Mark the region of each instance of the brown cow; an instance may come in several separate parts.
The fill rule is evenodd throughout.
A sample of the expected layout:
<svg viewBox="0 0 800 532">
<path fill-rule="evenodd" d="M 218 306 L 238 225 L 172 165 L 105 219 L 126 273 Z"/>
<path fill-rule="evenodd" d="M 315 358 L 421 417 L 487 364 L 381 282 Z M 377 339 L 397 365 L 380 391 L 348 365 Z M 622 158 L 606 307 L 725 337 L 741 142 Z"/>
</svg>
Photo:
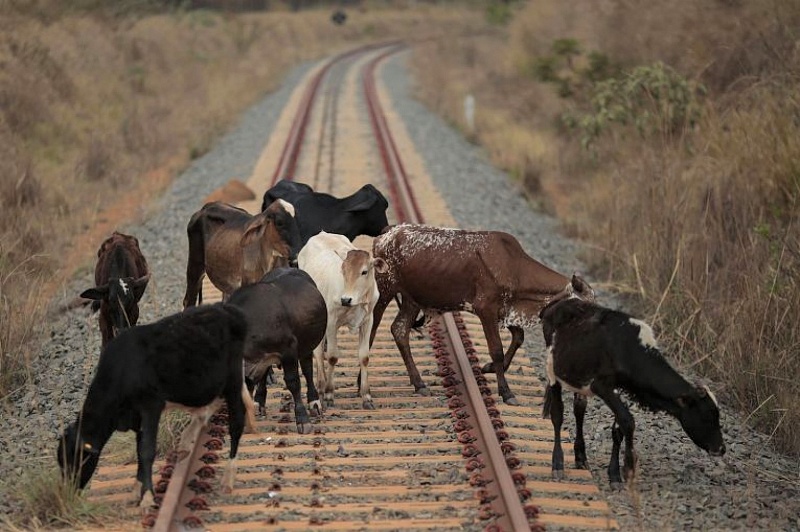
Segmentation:
<svg viewBox="0 0 800 532">
<path fill-rule="evenodd" d="M 573 293 L 583 299 L 594 301 L 594 290 L 577 274 L 570 279 L 547 267 L 527 255 L 514 237 L 506 233 L 493 231 L 471 231 L 407 224 L 392 227 L 373 241 L 373 256 L 384 259 L 389 269 L 375 273 L 380 295 L 375 307 L 370 346 L 385 309 L 393 298 L 400 295 L 400 309 L 392 325 L 391 330 L 417 393 L 428 394 L 411 355 L 409 344 L 409 331 L 419 311 L 424 310 L 426 314 L 450 311 L 468 311 L 480 317 L 492 361 L 482 371 L 497 373 L 498 392 L 507 404 L 518 404 L 505 379 L 505 373 L 524 338 L 523 327 L 531 327 L 539 322 L 538 312 L 552 299 Z M 500 325 L 507 327 L 512 335 L 511 343 L 504 357 L 499 330 Z"/>
<path fill-rule="evenodd" d="M 233 291 L 242 286 L 255 283 L 276 266 L 294 265 L 301 245 L 293 205 L 283 200 L 277 200 L 268 209 L 258 215 L 251 215 L 244 210 L 221 202 L 208 203 L 192 216 L 187 228 L 189 243 L 189 257 L 187 267 L 187 285 L 184 300 L 184 309 L 202 302 L 202 278 L 206 273 L 210 280 L 223 294 L 223 300 L 227 299 Z"/>
<path fill-rule="evenodd" d="M 88 289 L 81 293 L 81 297 L 94 300 L 93 307 L 96 311 L 99 307 L 99 326 L 102 336 L 102 346 L 106 345 L 120 330 L 136 325 L 139 315 L 138 303 L 142 297 L 150 277 L 147 263 L 139 247 L 139 242 L 135 237 L 114 231 L 112 235 L 103 242 L 98 251 L 98 259 L 95 270 L 95 287 Z"/>
</svg>

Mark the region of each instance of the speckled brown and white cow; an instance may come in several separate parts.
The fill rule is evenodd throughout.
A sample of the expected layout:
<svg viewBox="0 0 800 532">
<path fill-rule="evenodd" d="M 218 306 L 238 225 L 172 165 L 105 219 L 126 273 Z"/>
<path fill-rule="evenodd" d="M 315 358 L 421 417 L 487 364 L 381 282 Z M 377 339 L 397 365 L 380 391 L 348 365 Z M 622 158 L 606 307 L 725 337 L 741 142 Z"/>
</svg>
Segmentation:
<svg viewBox="0 0 800 532">
<path fill-rule="evenodd" d="M 483 372 L 496 372 L 499 394 L 507 404 L 518 404 L 507 383 L 505 373 L 524 338 L 523 328 L 536 325 L 539 321 L 538 313 L 552 299 L 573 294 L 583 299 L 594 301 L 594 290 L 580 277 L 574 274 L 571 279 L 551 269 L 527 255 L 517 240 L 510 234 L 493 231 L 471 231 L 410 224 L 401 224 L 390 228 L 373 241 L 373 256 L 385 260 L 387 269 L 375 274 L 380 296 L 375 307 L 370 345 L 386 307 L 393 298 L 400 295 L 400 309 L 391 327 L 392 333 L 405 363 L 412 384 L 418 393 L 429 394 L 412 358 L 409 345 L 409 333 L 414 319 L 421 309 L 428 314 L 449 311 L 468 311 L 478 316 L 482 324 L 492 362 L 483 367 Z M 504 356 L 499 327 L 507 327 L 513 336 Z"/>
</svg>

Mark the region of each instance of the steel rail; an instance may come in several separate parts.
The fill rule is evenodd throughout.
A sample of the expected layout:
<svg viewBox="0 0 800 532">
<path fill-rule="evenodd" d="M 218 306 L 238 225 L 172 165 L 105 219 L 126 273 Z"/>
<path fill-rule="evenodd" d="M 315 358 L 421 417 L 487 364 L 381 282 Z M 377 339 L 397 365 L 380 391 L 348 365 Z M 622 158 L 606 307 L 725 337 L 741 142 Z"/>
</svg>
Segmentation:
<svg viewBox="0 0 800 532">
<path fill-rule="evenodd" d="M 296 169 L 307 127 L 317 92 L 322 81 L 332 66 L 350 57 L 367 52 L 376 48 L 391 46 L 392 42 L 373 45 L 368 45 L 341 53 L 330 60 L 315 74 L 305 91 L 299 106 L 299 110 L 294 119 L 288 136 L 272 178 L 270 187 L 282 179 L 290 180 L 294 179 Z"/>
<path fill-rule="evenodd" d="M 220 459 L 216 452 L 222 448 L 220 437 L 225 433 L 225 427 L 219 424 L 204 427 L 197 423 L 191 432 L 183 435 L 194 442 L 188 456 L 180 460 L 174 455 L 167 460 L 168 464 L 161 469 L 157 489 L 156 501 L 159 505 L 158 510 L 149 512 L 143 516 L 142 524 L 152 528 L 156 532 L 167 532 L 201 526 L 202 521 L 194 512 L 209 508 L 201 495 L 211 489 L 206 479 L 214 476 L 214 469 L 207 465 Z M 293 180 L 311 114 L 320 86 L 330 69 L 342 61 L 378 48 L 395 47 L 395 42 L 364 46 L 344 52 L 327 61 L 313 76 L 303 95 L 272 178 L 272 186 L 280 179 Z M 204 445 L 208 450 L 202 452 Z"/>
<path fill-rule="evenodd" d="M 486 408 L 484 399 L 475 377 L 476 364 L 470 362 L 464 347 L 464 342 L 469 341 L 466 330 L 460 331 L 456 321 L 461 319 L 453 313 L 448 312 L 441 315 L 442 320 L 451 352 L 455 359 L 469 403 L 469 409 L 477 420 L 478 440 L 484 454 L 488 455 L 489 465 L 493 478 L 497 481 L 493 506 L 498 517 L 496 524 L 500 529 L 521 530 L 531 529 L 528 515 L 520 500 L 520 495 L 502 449 L 497 440 L 496 430 Z M 375 81 L 375 70 L 378 64 L 404 47 L 399 45 L 374 58 L 364 68 L 363 85 L 374 133 L 378 143 L 395 209 L 401 222 L 424 223 L 425 219 L 420 210 L 381 105 Z"/>
<path fill-rule="evenodd" d="M 484 395 L 491 395 L 482 376 L 483 385 L 479 386 L 475 376 L 477 361 L 468 338 L 464 324 L 458 315 L 446 313 L 439 319 L 444 334 L 439 335 L 432 327 L 433 344 L 447 356 L 437 357 L 442 374 L 449 374 L 452 359 L 456 379 L 451 381 L 453 393 L 466 399 L 465 408 L 451 407 L 454 418 L 467 417 L 475 422 L 474 430 L 459 430 L 459 441 L 466 443 L 463 456 L 468 459 L 467 469 L 474 472 L 471 481 L 480 488 L 481 518 L 493 523 L 487 528 L 493 530 L 526 530 L 532 528 L 528 517 L 535 518 L 535 512 L 527 514 L 520 500 L 524 475 L 511 476 L 507 454 L 510 444 L 503 443 L 497 426 L 502 427 L 502 421 L 492 419 L 487 411 Z M 201 427 L 191 436 L 195 441 L 191 456 L 162 468 L 162 485 L 168 482 L 155 523 L 146 519 L 144 523 L 161 532 L 202 526 L 202 522 L 192 511 L 208 508 L 201 494 L 210 487 L 204 478 L 215 470 L 204 463 L 220 460 L 214 451 L 221 449 L 220 434 L 222 427 L 218 425 L 210 430 Z M 404 45 L 391 43 L 385 51 L 369 61 L 362 70 L 362 81 L 371 123 L 386 174 L 389 191 L 398 219 L 403 222 L 424 223 L 424 217 L 415 196 L 380 102 L 375 81 L 375 69 L 380 62 L 403 49 Z M 334 65 L 352 56 L 377 48 L 370 46 L 347 52 L 333 58 L 317 71 L 305 90 L 272 179 L 272 185 L 280 179 L 293 179 L 313 108 L 324 78 Z M 326 106 L 320 135 L 325 129 L 329 114 Z M 210 448 L 209 452 L 202 451 L 204 445 Z"/>
</svg>

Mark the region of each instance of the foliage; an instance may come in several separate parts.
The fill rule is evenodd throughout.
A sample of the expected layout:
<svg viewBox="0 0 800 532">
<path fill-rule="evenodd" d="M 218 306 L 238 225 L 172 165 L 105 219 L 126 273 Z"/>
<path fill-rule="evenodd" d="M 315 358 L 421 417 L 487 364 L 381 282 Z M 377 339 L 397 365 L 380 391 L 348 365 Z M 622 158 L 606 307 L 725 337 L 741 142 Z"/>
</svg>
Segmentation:
<svg viewBox="0 0 800 532">
<path fill-rule="evenodd" d="M 512 18 L 512 12 L 510 4 L 507 0 L 491 0 L 489 4 L 486 8 L 486 16 L 487 20 L 490 24 L 499 26 L 506 25 Z"/>
<path fill-rule="evenodd" d="M 587 147 L 605 131 L 614 124 L 633 126 L 641 136 L 660 134 L 666 137 L 673 137 L 696 124 L 700 114 L 701 104 L 699 97 L 705 94 L 704 87 L 688 80 L 663 63 L 657 62 L 651 65 L 637 67 L 619 77 L 607 79 L 591 84 L 589 110 L 576 116 L 564 115 L 567 123 L 580 128 L 582 146 Z"/>
</svg>

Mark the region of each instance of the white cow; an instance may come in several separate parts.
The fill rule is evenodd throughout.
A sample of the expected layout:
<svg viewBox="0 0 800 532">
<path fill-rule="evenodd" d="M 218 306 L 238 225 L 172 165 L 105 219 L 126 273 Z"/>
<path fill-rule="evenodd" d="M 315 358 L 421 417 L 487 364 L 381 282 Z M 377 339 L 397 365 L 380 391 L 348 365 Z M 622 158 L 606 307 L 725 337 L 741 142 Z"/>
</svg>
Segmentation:
<svg viewBox="0 0 800 532">
<path fill-rule="evenodd" d="M 327 307 L 328 319 L 325 341 L 314 350 L 315 368 L 317 375 L 317 388 L 323 394 L 325 406 L 334 405 L 334 390 L 333 375 L 339 356 L 337 334 L 339 327 L 346 326 L 353 332 L 357 330 L 359 335 L 358 354 L 360 366 L 359 391 L 365 409 L 374 409 L 370 393 L 367 367 L 369 360 L 369 338 L 373 321 L 373 310 L 379 295 L 374 274 L 375 270 L 383 273 L 386 263 L 381 259 L 372 259 L 369 252 L 357 249 L 344 235 L 328 233 L 323 231 L 309 239 L 298 255 L 298 266 L 312 277 L 324 299 Z"/>
</svg>

